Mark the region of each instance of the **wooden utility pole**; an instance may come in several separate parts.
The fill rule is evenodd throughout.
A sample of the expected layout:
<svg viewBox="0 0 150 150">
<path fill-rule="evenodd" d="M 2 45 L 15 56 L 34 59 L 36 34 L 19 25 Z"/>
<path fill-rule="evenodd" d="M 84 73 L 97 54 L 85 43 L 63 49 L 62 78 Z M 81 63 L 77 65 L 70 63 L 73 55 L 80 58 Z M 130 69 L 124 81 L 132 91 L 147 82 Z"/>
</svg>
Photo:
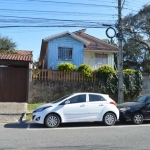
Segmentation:
<svg viewBox="0 0 150 150">
<path fill-rule="evenodd" d="M 122 30 L 122 20 L 121 16 L 122 18 L 121 10 L 122 12 L 121 0 L 118 0 L 118 28 L 117 26 L 118 30 L 118 37 L 119 47 L 118 58 L 118 62 L 117 60 L 118 64 L 118 80 L 119 78 L 118 85 L 118 102 L 119 104 L 124 102 L 124 98 L 123 87 L 123 57 L 122 42 L 123 37 Z"/>
</svg>

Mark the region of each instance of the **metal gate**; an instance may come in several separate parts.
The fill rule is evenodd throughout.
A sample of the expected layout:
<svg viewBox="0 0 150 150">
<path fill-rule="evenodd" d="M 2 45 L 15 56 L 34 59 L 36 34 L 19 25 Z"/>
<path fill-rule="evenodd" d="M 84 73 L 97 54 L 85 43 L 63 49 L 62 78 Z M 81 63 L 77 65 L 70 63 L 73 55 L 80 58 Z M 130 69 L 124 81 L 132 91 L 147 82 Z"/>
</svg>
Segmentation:
<svg viewBox="0 0 150 150">
<path fill-rule="evenodd" d="M 4 67 L 0 67 L 0 102 L 27 102 L 28 98 L 28 72 L 27 68 Z"/>
</svg>

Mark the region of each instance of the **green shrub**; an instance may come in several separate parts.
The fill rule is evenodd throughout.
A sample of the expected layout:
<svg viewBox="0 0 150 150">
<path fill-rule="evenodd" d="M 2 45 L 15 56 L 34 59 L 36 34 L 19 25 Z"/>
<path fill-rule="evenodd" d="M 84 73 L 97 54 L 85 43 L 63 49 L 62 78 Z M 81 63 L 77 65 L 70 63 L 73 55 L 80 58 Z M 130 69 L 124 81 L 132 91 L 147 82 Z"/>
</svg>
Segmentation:
<svg viewBox="0 0 150 150">
<path fill-rule="evenodd" d="M 115 93 L 117 92 L 118 82 L 118 77 L 116 72 L 111 66 L 107 65 L 104 65 L 100 67 L 96 72 L 97 72 L 96 75 L 97 73 L 98 84 L 103 94 L 104 93 L 112 93 L 110 94 Z"/>
<path fill-rule="evenodd" d="M 128 94 L 132 95 L 135 91 L 140 91 L 142 88 L 142 83 L 143 77 L 141 72 L 139 71 L 138 71 L 131 69 L 125 69 L 128 70 L 124 72 L 123 70 L 124 85 L 124 91 L 127 96 L 127 94 L 130 95 Z"/>
<path fill-rule="evenodd" d="M 122 73 L 135 73 L 137 71 L 133 69 L 126 69 L 122 71 L 124 72 Z"/>
<path fill-rule="evenodd" d="M 76 70 L 76 66 L 70 63 L 66 62 L 62 63 L 61 62 L 58 66 L 58 70 L 67 72 L 71 71 L 75 71 Z"/>
<path fill-rule="evenodd" d="M 99 90 L 103 93 L 108 93 L 106 94 L 114 95 L 114 97 L 117 97 L 118 91 L 118 74 L 114 69 L 109 66 L 105 66 L 107 65 L 103 66 L 97 70 L 97 82 Z M 134 97 L 138 95 L 142 88 L 142 80 L 143 78 L 141 72 L 131 69 L 125 69 L 127 70 L 123 70 L 123 83 L 124 97 L 125 101 L 130 100 L 128 99 L 133 99 Z"/>
<path fill-rule="evenodd" d="M 93 69 L 89 66 L 85 64 L 81 64 L 78 68 L 78 71 L 83 73 L 84 76 L 88 78 L 92 77 Z"/>
<path fill-rule="evenodd" d="M 111 74 L 116 74 L 116 72 L 111 66 L 107 65 L 104 65 L 100 67 L 96 72 L 100 75 L 107 76 Z"/>
</svg>

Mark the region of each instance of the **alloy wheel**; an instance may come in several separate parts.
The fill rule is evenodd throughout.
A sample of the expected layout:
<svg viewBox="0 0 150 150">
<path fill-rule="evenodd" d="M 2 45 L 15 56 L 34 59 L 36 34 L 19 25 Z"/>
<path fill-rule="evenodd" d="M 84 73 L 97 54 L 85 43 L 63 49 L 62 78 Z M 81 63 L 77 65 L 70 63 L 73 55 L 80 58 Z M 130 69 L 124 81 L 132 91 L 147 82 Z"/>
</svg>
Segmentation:
<svg viewBox="0 0 150 150">
<path fill-rule="evenodd" d="M 143 121 L 143 115 L 140 113 L 135 113 L 132 118 L 132 122 L 135 124 L 141 124 Z"/>
<path fill-rule="evenodd" d="M 110 126 L 115 124 L 116 120 L 116 116 L 112 113 L 107 113 L 106 115 L 105 113 L 104 120 L 105 125 L 106 125 Z"/>
<path fill-rule="evenodd" d="M 54 128 L 57 127 L 60 123 L 60 121 L 59 117 L 55 114 L 51 114 L 47 116 L 45 120 L 45 125 L 50 128 Z"/>
</svg>

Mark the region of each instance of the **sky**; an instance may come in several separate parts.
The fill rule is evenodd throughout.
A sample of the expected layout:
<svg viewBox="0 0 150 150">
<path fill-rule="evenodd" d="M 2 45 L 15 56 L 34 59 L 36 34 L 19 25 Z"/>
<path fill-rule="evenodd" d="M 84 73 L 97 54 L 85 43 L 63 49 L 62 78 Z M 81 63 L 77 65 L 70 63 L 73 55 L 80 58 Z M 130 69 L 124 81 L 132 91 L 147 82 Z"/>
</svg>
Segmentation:
<svg viewBox="0 0 150 150">
<path fill-rule="evenodd" d="M 103 24 L 108 24 L 114 27 L 118 18 L 118 0 L 58 0 L 0 0 L 0 36 L 8 36 L 14 42 L 17 44 L 16 50 L 22 50 L 33 51 L 33 60 L 37 61 L 39 57 L 42 39 L 52 35 L 58 34 L 67 31 L 72 32 L 83 29 L 86 29 L 86 33 L 96 37 L 100 39 L 107 39 L 106 32 L 107 26 L 103 26 Z M 142 9 L 145 4 L 150 4 L 150 0 L 138 0 L 134 1 L 128 0 L 122 0 L 123 7 L 122 10 L 122 18 L 130 13 L 136 14 L 141 9 Z"/>
</svg>

